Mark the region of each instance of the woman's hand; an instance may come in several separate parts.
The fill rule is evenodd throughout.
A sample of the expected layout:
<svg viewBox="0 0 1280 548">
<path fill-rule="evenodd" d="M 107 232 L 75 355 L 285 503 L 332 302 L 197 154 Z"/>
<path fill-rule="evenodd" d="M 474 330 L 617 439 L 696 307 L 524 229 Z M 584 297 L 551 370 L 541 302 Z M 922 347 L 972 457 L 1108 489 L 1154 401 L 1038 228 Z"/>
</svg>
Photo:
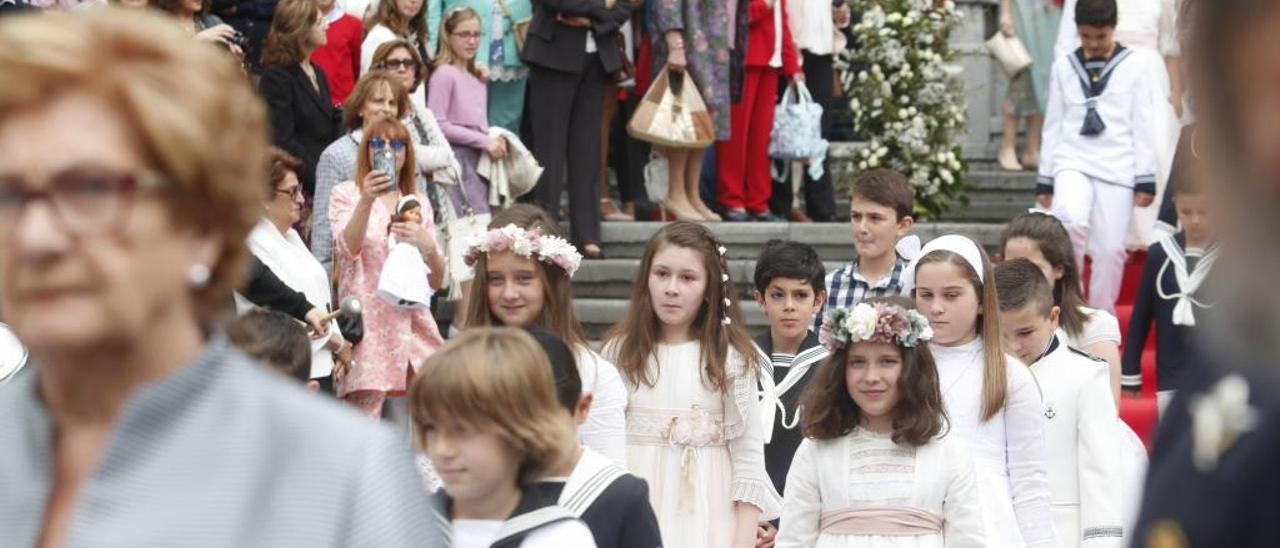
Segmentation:
<svg viewBox="0 0 1280 548">
<path fill-rule="evenodd" d="M 685 53 L 686 44 L 680 31 L 673 30 L 667 32 L 664 36 L 668 50 L 667 66 L 678 72 L 684 71 L 687 66 L 687 59 Z"/>
<path fill-rule="evenodd" d="M 507 145 L 505 137 L 495 137 L 489 139 L 489 145 L 486 150 L 486 152 L 492 159 L 501 159 L 506 157 L 508 152 Z"/>
<path fill-rule="evenodd" d="M 211 43 L 227 45 L 233 45 L 231 40 L 236 31 L 230 26 L 226 24 L 220 24 L 199 32 L 195 35 L 197 39 Z"/>
<path fill-rule="evenodd" d="M 1012 11 L 1007 9 L 1001 9 L 999 17 L 1000 32 L 1007 37 L 1015 37 L 1015 26 Z"/>
<path fill-rule="evenodd" d="M 305 318 L 310 335 L 314 339 L 318 339 L 324 336 L 328 329 L 324 321 L 327 312 L 319 307 L 314 307 L 306 313 Z"/>
<path fill-rule="evenodd" d="M 395 187 L 389 175 L 379 170 L 371 170 L 364 178 L 360 185 L 360 200 L 371 202 L 385 193 L 393 191 Z"/>
<path fill-rule="evenodd" d="M 398 241 L 412 244 L 424 255 L 430 254 L 437 249 L 437 245 L 434 239 L 421 224 L 410 222 L 398 222 L 391 225 L 391 233 Z"/>
<path fill-rule="evenodd" d="M 557 13 L 556 20 L 560 23 L 571 27 L 589 29 L 591 26 L 592 22 L 590 18 L 582 16 L 569 16 L 562 13 Z"/>
</svg>

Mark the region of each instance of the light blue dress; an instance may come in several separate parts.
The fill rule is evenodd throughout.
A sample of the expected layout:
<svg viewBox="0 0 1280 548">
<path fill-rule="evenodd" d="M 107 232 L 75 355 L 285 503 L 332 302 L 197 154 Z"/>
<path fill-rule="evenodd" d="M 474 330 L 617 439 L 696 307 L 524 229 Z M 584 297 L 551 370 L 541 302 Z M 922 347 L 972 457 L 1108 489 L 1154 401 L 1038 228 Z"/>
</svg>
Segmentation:
<svg viewBox="0 0 1280 548">
<path fill-rule="evenodd" d="M 1009 86 L 1008 98 L 1018 115 L 1044 113 L 1047 102 L 1051 70 L 1054 59 L 1054 50 L 1062 10 L 1053 4 L 1052 0 L 1012 0 L 1016 35 L 1021 39 L 1033 60 L 1031 67 L 1014 77 Z"/>
</svg>

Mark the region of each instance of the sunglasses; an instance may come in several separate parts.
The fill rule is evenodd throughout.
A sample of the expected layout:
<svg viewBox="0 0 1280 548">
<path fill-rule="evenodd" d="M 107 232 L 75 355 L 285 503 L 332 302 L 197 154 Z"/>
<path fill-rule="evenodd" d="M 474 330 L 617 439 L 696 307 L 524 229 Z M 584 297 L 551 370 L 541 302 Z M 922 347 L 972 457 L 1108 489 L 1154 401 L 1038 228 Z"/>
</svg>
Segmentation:
<svg viewBox="0 0 1280 548">
<path fill-rule="evenodd" d="M 389 59 L 382 61 L 379 65 L 379 67 L 385 69 L 403 69 L 408 70 L 417 68 L 417 63 L 411 59 Z"/>
<path fill-rule="evenodd" d="M 381 149 L 385 147 L 390 146 L 394 151 L 398 152 L 402 151 L 406 148 L 406 144 L 404 140 L 396 138 L 388 140 L 381 137 L 373 137 L 369 139 L 371 147 L 375 149 Z"/>
</svg>

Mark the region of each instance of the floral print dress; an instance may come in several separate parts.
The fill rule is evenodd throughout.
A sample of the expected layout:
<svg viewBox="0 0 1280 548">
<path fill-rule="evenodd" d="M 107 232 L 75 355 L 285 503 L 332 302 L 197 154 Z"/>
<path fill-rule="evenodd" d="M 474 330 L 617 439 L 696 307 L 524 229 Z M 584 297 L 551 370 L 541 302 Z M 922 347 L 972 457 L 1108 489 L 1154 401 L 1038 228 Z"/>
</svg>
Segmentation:
<svg viewBox="0 0 1280 548">
<path fill-rule="evenodd" d="M 355 254 L 348 248 L 342 235 L 359 199 L 359 191 L 353 181 L 346 181 L 333 188 L 329 213 L 334 237 L 338 282 L 338 296 L 340 300 L 353 295 L 359 299 L 363 307 L 364 339 L 354 347 L 353 364 L 346 376 L 336 382 L 337 395 L 341 397 L 360 391 L 385 392 L 394 397 L 403 396 L 410 367 L 417 368 L 444 342 L 429 309 L 401 309 L 375 295 L 381 272 L 391 250 L 386 231 L 391 221 L 391 213 L 380 200 L 373 204 L 361 249 Z M 437 237 L 429 202 L 424 196 L 418 196 L 423 208 L 423 222 L 430 237 Z"/>
</svg>

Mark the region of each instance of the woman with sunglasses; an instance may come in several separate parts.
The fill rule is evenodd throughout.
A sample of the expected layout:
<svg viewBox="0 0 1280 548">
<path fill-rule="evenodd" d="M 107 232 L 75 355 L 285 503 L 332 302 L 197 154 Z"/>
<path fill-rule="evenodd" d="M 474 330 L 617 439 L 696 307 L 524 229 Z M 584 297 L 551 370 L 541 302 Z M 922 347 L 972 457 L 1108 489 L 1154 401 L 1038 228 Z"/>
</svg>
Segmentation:
<svg viewBox="0 0 1280 548">
<path fill-rule="evenodd" d="M 301 166 L 300 160 L 279 149 L 273 147 L 271 151 L 270 171 L 266 182 L 265 215 L 249 235 L 247 242 L 250 252 L 266 266 L 288 287 L 303 294 L 311 306 L 327 311 L 333 300 L 328 272 L 313 256 L 293 226 L 300 221 L 304 203 L 303 192 L 296 173 Z M 323 329 L 313 335 L 310 378 L 318 381 L 328 391 L 332 391 L 332 373 L 336 359 L 345 365 L 351 361 L 352 345 L 345 340 L 337 328 L 337 319 L 331 319 Z M 254 308 L 253 304 L 238 295 L 236 300 L 238 312 L 244 313 Z"/>
<path fill-rule="evenodd" d="M 388 228 L 398 242 L 407 242 L 417 247 L 430 271 L 429 282 L 432 291 L 441 287 L 446 265 L 436 239 L 436 230 L 428 199 L 418 191 L 414 175 L 414 148 L 407 129 L 393 118 L 384 118 L 368 126 L 360 143 L 355 181 L 345 181 L 334 188 L 328 211 L 335 239 L 334 253 L 337 269 L 339 299 L 356 296 L 363 304 L 364 337 L 355 350 L 351 367 L 335 373 L 336 394 L 374 417 L 379 417 L 387 397 L 403 397 L 411 374 L 444 342 L 429 309 L 398 308 L 376 295 L 380 275 L 389 255 Z M 392 222 L 400 197 L 415 195 L 423 208 L 421 223 Z M 375 156 L 394 151 L 394 174 L 375 169 Z"/>
</svg>

